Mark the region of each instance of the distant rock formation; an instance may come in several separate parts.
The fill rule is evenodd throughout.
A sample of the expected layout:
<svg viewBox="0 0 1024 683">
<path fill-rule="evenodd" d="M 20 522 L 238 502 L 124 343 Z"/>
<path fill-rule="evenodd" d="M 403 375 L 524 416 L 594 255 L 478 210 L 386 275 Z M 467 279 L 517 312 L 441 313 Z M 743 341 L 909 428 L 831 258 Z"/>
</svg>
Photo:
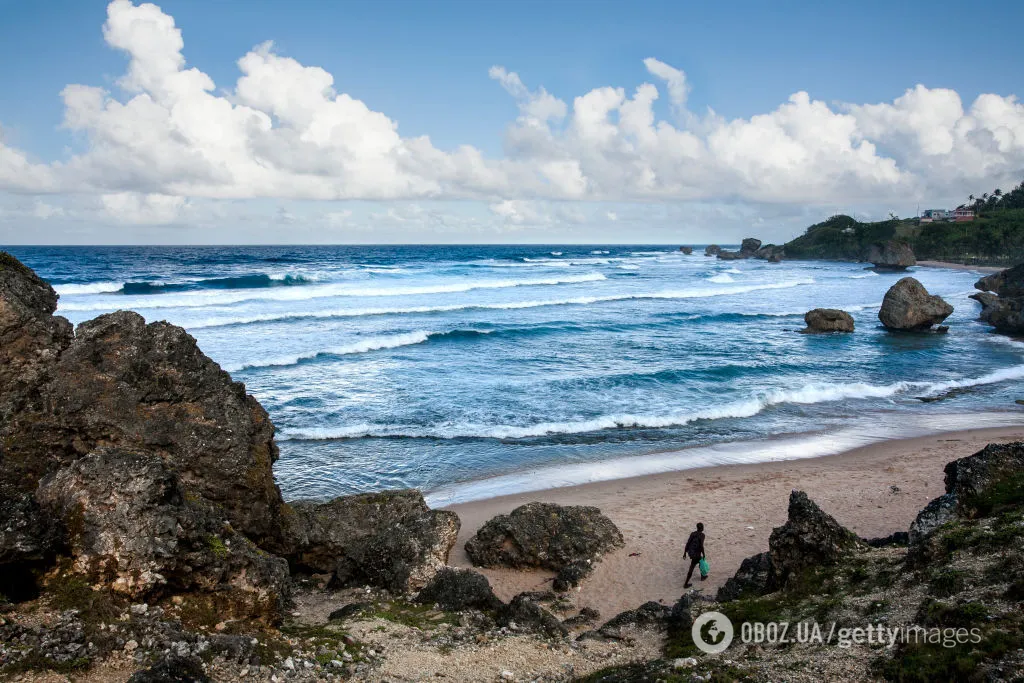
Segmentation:
<svg viewBox="0 0 1024 683">
<path fill-rule="evenodd" d="M 771 262 L 780 262 L 784 256 L 784 246 L 768 245 L 762 246 L 761 240 L 754 238 L 745 238 L 742 242 L 739 251 L 731 251 L 723 250 L 717 245 L 711 245 L 706 250 L 705 255 L 715 255 L 722 260 L 735 260 L 756 258 L 767 260 Z"/>
<path fill-rule="evenodd" d="M 538 567 L 560 572 L 556 580 L 562 588 L 578 585 L 579 581 L 592 571 L 593 564 L 601 554 L 624 545 L 622 534 L 610 519 L 603 515 L 598 508 L 586 506 L 563 506 L 547 503 L 530 503 L 514 509 L 509 515 L 500 515 L 487 522 L 466 544 L 465 549 L 473 565 L 487 567 Z"/>
<path fill-rule="evenodd" d="M 705 256 L 716 256 L 722 251 L 720 246 L 716 244 L 711 244 L 706 247 L 705 252 Z"/>
<path fill-rule="evenodd" d="M 930 295 L 922 284 L 912 277 L 905 277 L 898 281 L 887 291 L 878 314 L 879 319 L 887 329 L 898 330 L 923 331 L 941 323 L 953 312 L 954 308 L 937 295 Z"/>
<path fill-rule="evenodd" d="M 997 332 L 1004 334 L 1019 335 L 1024 333 L 1024 263 L 982 278 L 974 286 L 982 292 L 970 296 L 983 306 L 979 318 L 983 321 L 995 327 Z"/>
<path fill-rule="evenodd" d="M 691 255 L 693 252 L 693 248 L 689 246 L 681 246 L 680 248 L 679 246 L 679 251 L 683 253 L 685 255 Z"/>
<path fill-rule="evenodd" d="M 753 257 L 761 246 L 762 244 L 761 240 L 754 238 L 744 238 L 741 243 L 740 254 L 746 255 L 749 257 Z"/>
<path fill-rule="evenodd" d="M 866 260 L 874 265 L 875 270 L 892 272 L 905 271 L 908 267 L 916 265 L 916 258 L 909 244 L 896 240 L 888 240 L 884 242 L 873 243 L 869 248 Z"/>
<path fill-rule="evenodd" d="M 810 311 L 804 317 L 807 327 L 800 332 L 805 333 L 818 333 L 841 332 L 853 333 L 854 329 L 854 321 L 851 315 L 842 310 L 818 308 Z"/>
<path fill-rule="evenodd" d="M 762 259 L 773 263 L 777 263 L 782 261 L 785 255 L 785 247 L 781 245 L 768 244 L 770 245 L 761 246 L 754 254 L 754 258 Z"/>
</svg>

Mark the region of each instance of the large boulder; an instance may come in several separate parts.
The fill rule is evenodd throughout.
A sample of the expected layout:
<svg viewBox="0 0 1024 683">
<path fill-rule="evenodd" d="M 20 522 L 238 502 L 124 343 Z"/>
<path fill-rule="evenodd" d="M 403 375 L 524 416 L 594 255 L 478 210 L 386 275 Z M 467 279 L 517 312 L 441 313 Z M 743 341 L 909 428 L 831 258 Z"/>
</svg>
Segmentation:
<svg viewBox="0 0 1024 683">
<path fill-rule="evenodd" d="M 691 255 L 693 252 L 693 248 L 688 246 L 681 246 L 680 248 L 679 246 L 679 251 L 683 253 L 685 255 Z"/>
<path fill-rule="evenodd" d="M 460 526 L 458 517 L 454 512 L 429 510 L 419 490 L 397 490 L 340 497 L 325 503 L 299 502 L 292 505 L 288 523 L 293 545 L 287 556 L 297 568 L 317 572 L 333 572 L 335 586 L 374 584 L 401 594 L 422 589 L 446 563 L 449 552 L 455 542 Z"/>
<path fill-rule="evenodd" d="M 933 531 L 956 517 L 957 501 L 953 494 L 947 493 L 929 502 L 917 515 L 909 528 L 908 539 L 910 545 L 916 545 Z"/>
<path fill-rule="evenodd" d="M 804 317 L 807 327 L 800 332 L 804 333 L 854 332 L 854 321 L 851 315 L 841 310 L 817 308 L 810 311 Z"/>
<path fill-rule="evenodd" d="M 710 244 L 705 249 L 705 256 L 717 256 L 721 251 L 721 247 L 716 244 Z"/>
<path fill-rule="evenodd" d="M 3 478 L 16 479 L 23 488 L 32 489 L 41 477 L 82 457 L 98 446 L 117 445 L 159 454 L 195 494 L 222 507 L 226 516 L 236 528 L 270 549 L 279 545 L 281 496 L 273 478 L 272 465 L 278 456 L 269 416 L 256 400 L 198 349 L 195 339 L 179 327 L 163 322 L 148 324 L 136 313 L 120 311 L 78 325 L 74 339 L 49 366 L 46 381 L 35 389 L 38 399 L 25 405 L 15 418 L 0 427 L 5 443 Z"/>
<path fill-rule="evenodd" d="M 982 292 L 970 296 L 983 306 L 979 319 L 996 327 L 996 332 L 1015 335 L 1024 334 L 1024 264 L 1021 264 L 982 278 L 974 286 Z"/>
<path fill-rule="evenodd" d="M 289 587 L 287 562 L 262 551 L 225 521 L 223 512 L 188 493 L 178 474 L 158 455 L 119 448 L 101 448 L 43 479 L 36 494 L 42 508 L 65 527 L 73 572 L 84 575 L 91 583 L 107 585 L 113 590 L 136 599 L 150 599 L 178 593 L 200 593 L 210 596 L 218 611 L 229 617 L 254 617 L 273 622 L 280 618 Z"/>
<path fill-rule="evenodd" d="M 741 254 L 747 257 L 753 257 L 760 248 L 762 244 L 761 240 L 754 238 L 746 238 L 742 240 L 740 251 Z"/>
<path fill-rule="evenodd" d="M 770 244 L 759 247 L 753 254 L 754 258 L 763 259 L 774 263 L 781 262 L 785 254 L 785 246 Z"/>
<path fill-rule="evenodd" d="M 842 526 L 833 518 L 821 510 L 804 492 L 794 490 L 790 495 L 787 523 L 772 530 L 769 541 L 769 550 L 772 572 L 779 585 L 784 585 L 792 578 L 809 569 L 836 564 L 848 554 L 862 545 L 857 536 Z"/>
<path fill-rule="evenodd" d="M 554 504 L 534 502 L 518 507 L 509 514 L 497 516 L 486 523 L 464 546 L 470 559 L 476 566 L 522 568 L 537 567 L 558 571 L 577 562 L 595 559 L 605 552 L 624 545 L 622 534 L 611 520 L 602 514 L 598 508 L 587 506 L 562 506 Z"/>
<path fill-rule="evenodd" d="M 973 299 L 981 305 L 982 309 L 979 314 L 979 320 L 986 322 L 990 322 L 991 315 L 995 309 L 999 307 L 1000 303 L 999 299 L 996 295 L 989 292 L 982 291 L 969 295 L 969 298 Z"/>
<path fill-rule="evenodd" d="M 751 257 L 741 252 L 735 252 L 722 249 L 717 254 L 717 258 L 721 260 L 740 260 L 745 259 Z"/>
<path fill-rule="evenodd" d="M 872 263 L 877 271 L 904 271 L 907 267 L 916 265 L 916 259 L 912 249 L 905 241 L 889 240 L 884 242 L 875 243 L 870 246 L 865 260 Z"/>
<path fill-rule="evenodd" d="M 930 295 L 922 284 L 913 277 L 906 277 L 901 279 L 887 291 L 878 314 L 879 319 L 886 328 L 897 330 L 926 330 L 934 325 L 938 325 L 952 313 L 955 308 L 936 295 Z"/>
<path fill-rule="evenodd" d="M 416 597 L 416 601 L 423 604 L 435 604 L 445 611 L 461 611 L 469 609 L 485 610 L 495 610 L 501 608 L 502 604 L 491 588 L 487 577 L 473 570 L 444 567 L 423 588 Z"/>
</svg>

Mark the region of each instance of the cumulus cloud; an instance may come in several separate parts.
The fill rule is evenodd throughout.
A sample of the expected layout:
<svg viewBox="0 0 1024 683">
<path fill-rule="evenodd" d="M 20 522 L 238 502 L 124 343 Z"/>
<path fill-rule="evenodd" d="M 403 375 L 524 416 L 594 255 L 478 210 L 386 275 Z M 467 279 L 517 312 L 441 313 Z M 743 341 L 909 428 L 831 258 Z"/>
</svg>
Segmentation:
<svg viewBox="0 0 1024 683">
<path fill-rule="evenodd" d="M 85 138 L 85 150 L 61 162 L 41 163 L 6 143 L 0 129 L 0 191 L 11 193 L 77 193 L 98 197 L 106 214 L 119 222 L 174 223 L 188 214 L 191 198 L 303 200 L 483 200 L 493 216 L 508 225 L 546 224 L 537 201 L 742 201 L 773 204 L 884 202 L 911 196 L 948 195 L 1005 182 L 1024 168 L 1024 108 L 1014 96 L 983 94 L 966 108 L 957 92 L 918 85 L 891 103 L 830 105 L 799 91 L 771 112 L 729 121 L 711 112 L 698 116 L 687 109 L 690 87 L 685 71 L 650 56 L 642 63 L 654 81 L 631 89 L 606 85 L 564 100 L 499 65 L 488 73 L 516 102 L 519 114 L 506 130 L 503 157 L 490 159 L 471 145 L 439 150 L 428 137 L 402 137 L 395 121 L 344 92 L 328 71 L 277 53 L 272 43 L 259 44 L 236 62 L 240 75 L 231 89 L 219 89 L 210 76 L 187 64 L 185 36 L 157 5 L 115 0 L 108 5 L 103 37 L 110 47 L 124 53 L 128 64 L 114 91 L 75 83 L 63 89 L 64 127 Z M 413 211 L 408 204 L 378 218 L 391 224 L 415 220 L 427 225 L 450 226 L 442 215 Z M 654 113 L 663 88 L 673 115 L 670 122 Z M 351 216 L 335 211 L 329 222 L 346 223 Z M 558 220 L 572 224 L 571 210 L 564 209 Z"/>
</svg>

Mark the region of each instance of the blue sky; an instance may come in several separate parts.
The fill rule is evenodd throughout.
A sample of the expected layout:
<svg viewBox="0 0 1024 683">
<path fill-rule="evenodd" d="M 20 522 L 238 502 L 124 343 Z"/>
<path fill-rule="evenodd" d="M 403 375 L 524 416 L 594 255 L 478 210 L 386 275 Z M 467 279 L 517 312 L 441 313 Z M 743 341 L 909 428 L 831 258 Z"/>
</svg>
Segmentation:
<svg viewBox="0 0 1024 683">
<path fill-rule="evenodd" d="M 215 93 L 233 101 L 239 58 L 269 39 L 276 55 L 333 74 L 333 88 L 393 121 L 403 141 L 425 135 L 444 154 L 468 144 L 494 164 L 510 158 L 507 137 L 522 109 L 487 71 L 497 64 L 518 75 L 530 93 L 541 87 L 566 105 L 567 116 L 544 124 L 566 149 L 558 157 L 579 167 L 587 187 L 547 191 L 523 182 L 456 188 L 448 178 L 423 190 L 362 194 L 345 186 L 329 191 L 282 193 L 233 189 L 200 197 L 180 176 L 141 183 L 60 178 L 36 185 L 0 178 L 0 242 L 20 241 L 14 231 L 29 222 L 55 241 L 77 239 L 71 228 L 102 240 L 145 241 L 156 230 L 164 241 L 175 224 L 192 234 L 216 203 L 223 221 L 241 205 L 266 219 L 267 227 L 254 241 L 276 241 L 273 225 L 283 206 L 297 218 L 350 212 L 349 221 L 415 202 L 479 220 L 509 218 L 504 202 L 526 202 L 548 217 L 566 202 L 584 216 L 564 237 L 588 242 L 585 225 L 593 215 L 651 216 L 686 212 L 687 203 L 700 202 L 699 211 L 722 205 L 722 228 L 766 216 L 780 232 L 797 230 L 803 220 L 838 208 L 884 215 L 891 206 L 906 214 L 919 201 L 941 202 L 1024 175 L 1024 135 L 1014 115 L 984 124 L 1001 143 L 999 165 L 976 163 L 983 151 L 952 146 L 940 164 L 957 171 L 932 174 L 927 140 L 957 128 L 953 113 L 929 131 L 911 130 L 904 123 L 952 103 L 923 100 L 894 114 L 870 112 L 859 115 L 851 146 L 868 139 L 879 157 L 892 158 L 899 175 L 877 164 L 852 170 L 829 166 L 838 187 L 851 185 L 845 173 L 866 180 L 863 190 L 848 194 L 786 178 L 779 147 L 759 132 L 742 136 L 745 147 L 764 145 L 765 158 L 742 163 L 742 184 L 720 166 L 728 151 L 689 164 L 711 164 L 707 175 L 722 175 L 721 188 L 693 187 L 698 168 L 651 191 L 615 192 L 620 183 L 588 165 L 585 140 L 565 140 L 575 121 L 574 99 L 601 87 L 623 88 L 627 100 L 644 81 L 660 88 L 651 109 L 657 121 L 696 131 L 712 146 L 708 108 L 726 123 L 772 113 L 800 90 L 839 115 L 844 107 L 893 102 L 919 83 L 934 92 L 955 91 L 968 118 L 971 104 L 982 93 L 1005 98 L 1022 93 L 1024 3 L 863 2 L 857 3 L 735 2 L 726 4 L 670 2 L 303 2 L 166 0 L 157 4 L 183 34 L 186 68 L 196 67 L 217 83 Z M 107 3 L 90 1 L 0 2 L 0 88 L 2 143 L 46 174 L 50 164 L 78 156 L 93 164 L 97 130 L 61 128 L 67 109 L 59 94 L 69 83 L 101 87 L 120 103 L 136 96 L 117 85 L 126 71 L 127 55 L 104 40 Z M 202 211 L 189 216 L 167 215 L 139 222 L 96 209 L 98 197 L 141 190 Z M 686 74 L 685 116 L 672 108 L 665 83 L 653 77 L 643 60 L 652 57 Z M 495 227 L 488 240 L 529 241 L 530 212 L 520 212 L 509 234 Z M 635 166 L 649 165 L 660 180 L 680 161 L 641 157 Z M 656 226 L 622 241 L 660 241 L 664 235 Z M 793 158 L 821 158 L 828 150 L 810 150 Z M 57 209 L 44 219 L 38 217 L 40 203 Z M 146 156 L 130 146 L 118 154 Z M 999 131 L 1011 130 L 1011 142 L 1003 143 Z M 224 240 L 243 236 L 225 227 Z M 906 138 L 918 137 L 918 149 L 907 147 Z M 543 218 L 547 234 L 559 222 Z M 330 234 L 339 242 L 351 236 L 343 231 Z M 893 185 L 892 193 L 877 190 L 879 183 Z M 595 242 L 608 235 L 595 226 Z M 544 160 L 519 159 L 540 168 Z M 415 237 L 431 228 L 418 223 Z M 404 241 L 399 229 L 387 238 Z"/>
</svg>

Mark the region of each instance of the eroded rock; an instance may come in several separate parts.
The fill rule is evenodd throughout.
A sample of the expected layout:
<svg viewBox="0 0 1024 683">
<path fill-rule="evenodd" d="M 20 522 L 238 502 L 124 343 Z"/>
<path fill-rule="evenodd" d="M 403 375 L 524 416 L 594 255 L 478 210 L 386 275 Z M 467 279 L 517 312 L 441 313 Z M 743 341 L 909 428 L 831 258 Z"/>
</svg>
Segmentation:
<svg viewBox="0 0 1024 683">
<path fill-rule="evenodd" d="M 254 617 L 271 622 L 278 620 L 290 587 L 286 562 L 260 550 L 224 520 L 224 514 L 187 491 L 177 474 L 157 455 L 116 448 L 102 448 L 43 479 L 36 495 L 42 508 L 66 528 L 68 549 L 73 561 L 71 571 L 85 576 L 91 583 L 104 585 L 134 599 L 153 599 L 169 594 L 199 592 L 215 595 L 215 605 L 225 616 Z"/>
<path fill-rule="evenodd" d="M 936 295 L 930 295 L 922 284 L 913 277 L 905 277 L 898 281 L 887 291 L 878 314 L 879 319 L 886 328 L 900 330 L 922 331 L 939 324 L 951 314 L 955 308 Z"/>
<path fill-rule="evenodd" d="M 905 242 L 893 240 L 871 244 L 869 248 L 866 260 L 874 265 L 875 269 L 881 271 L 905 271 L 908 267 L 916 265 L 916 258 L 910 245 Z"/>
<path fill-rule="evenodd" d="M 773 573 L 780 585 L 784 584 L 792 577 L 809 568 L 833 564 L 861 545 L 857 536 L 842 526 L 833 518 L 824 512 L 803 492 L 794 490 L 790 495 L 787 523 L 773 530 L 768 543 Z"/>
<path fill-rule="evenodd" d="M 425 604 L 436 604 L 444 611 L 460 611 L 468 609 L 487 610 L 499 609 L 502 605 L 501 601 L 496 597 L 486 577 L 478 572 L 468 569 L 460 569 L 447 567 L 440 570 L 420 592 L 416 598 L 417 602 Z"/>
<path fill-rule="evenodd" d="M 363 584 L 378 586 L 402 593 L 418 590 L 425 586 L 444 565 L 459 532 L 459 519 L 453 512 L 429 510 L 418 490 L 400 490 L 340 497 L 326 503 L 301 502 L 293 504 L 289 522 L 289 536 L 295 541 L 287 556 L 296 567 L 318 572 L 334 572 L 334 584 L 340 586 Z"/>
<path fill-rule="evenodd" d="M 854 329 L 854 321 L 851 315 L 842 310 L 819 308 L 807 312 L 804 317 L 807 327 L 800 332 L 805 333 L 818 333 L 841 332 L 853 333 Z"/>
<path fill-rule="evenodd" d="M 556 504 L 535 502 L 520 506 L 507 515 L 500 515 L 487 522 L 466 544 L 466 552 L 476 566 L 525 568 L 536 567 L 558 571 L 575 562 L 593 560 L 605 552 L 624 545 L 622 535 L 612 521 L 602 514 L 598 508 L 587 506 L 561 506 Z"/>
</svg>

